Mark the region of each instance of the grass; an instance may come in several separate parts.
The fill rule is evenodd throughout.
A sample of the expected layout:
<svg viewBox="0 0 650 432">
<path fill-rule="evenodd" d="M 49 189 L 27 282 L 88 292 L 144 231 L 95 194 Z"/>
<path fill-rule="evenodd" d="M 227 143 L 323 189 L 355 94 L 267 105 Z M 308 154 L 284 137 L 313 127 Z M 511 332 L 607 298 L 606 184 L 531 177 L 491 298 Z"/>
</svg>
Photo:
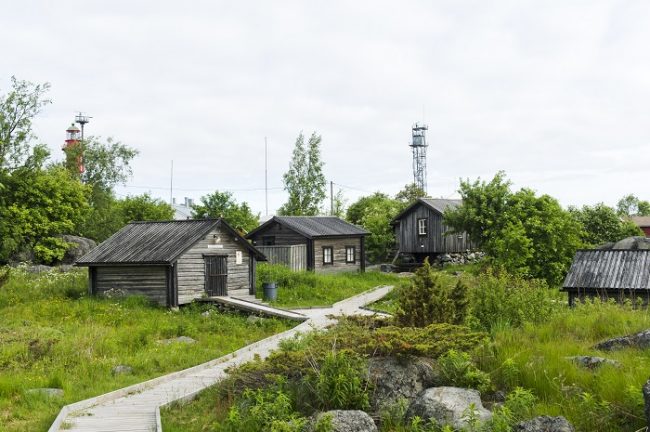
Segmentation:
<svg viewBox="0 0 650 432">
<path fill-rule="evenodd" d="M 192 305 L 175 312 L 149 304 L 145 299 L 138 297 L 114 300 L 85 297 L 87 277 L 85 272 L 30 274 L 21 269 L 13 269 L 0 287 L 0 422 L 0 430 L 9 432 L 46 430 L 64 405 L 198 364 L 223 355 L 256 341 L 289 328 L 293 325 L 273 318 L 248 324 L 245 316 L 213 312 L 206 316 L 201 315 L 209 306 Z M 27 390 L 42 387 L 63 388 L 63 398 L 51 399 L 35 394 L 30 394 Z M 190 346 L 178 343 L 161 344 L 156 341 L 178 336 L 189 336 L 198 341 Z M 110 370 L 120 364 L 132 366 L 134 373 L 114 376 Z"/>
<path fill-rule="evenodd" d="M 404 283 L 404 279 L 390 273 L 372 272 L 358 273 L 354 272 L 334 274 L 319 274 L 311 272 L 294 272 L 282 265 L 271 265 L 262 263 L 257 266 L 257 297 L 262 297 L 262 282 L 277 282 L 278 292 L 277 300 L 270 303 L 278 307 L 293 308 L 327 306 L 377 286 L 386 285 L 397 285 Z"/>
</svg>

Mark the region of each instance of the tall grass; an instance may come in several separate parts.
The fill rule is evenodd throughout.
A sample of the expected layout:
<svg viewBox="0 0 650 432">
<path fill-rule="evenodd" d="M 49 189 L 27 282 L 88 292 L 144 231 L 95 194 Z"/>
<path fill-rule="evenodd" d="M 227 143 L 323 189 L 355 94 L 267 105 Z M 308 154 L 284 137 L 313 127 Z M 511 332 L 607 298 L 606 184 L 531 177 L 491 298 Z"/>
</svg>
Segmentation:
<svg viewBox="0 0 650 432">
<path fill-rule="evenodd" d="M 267 282 L 276 282 L 278 289 L 278 298 L 273 304 L 284 307 L 328 306 L 336 302 L 360 293 L 374 287 L 382 285 L 395 285 L 403 283 L 403 279 L 391 274 L 376 272 L 347 272 L 335 274 L 320 274 L 312 272 L 295 272 L 285 266 L 262 263 L 257 266 L 257 296 L 262 298 L 262 283 Z"/>
<path fill-rule="evenodd" d="M 177 312 L 151 305 L 145 298 L 132 297 L 121 300 L 90 298 L 86 296 L 87 276 L 82 270 L 65 273 L 54 272 L 32 275 L 21 269 L 13 269 L 0 289 L 0 431 L 32 431 L 47 430 L 61 406 L 213 359 L 275 333 L 288 329 L 291 324 L 271 319 L 249 324 L 244 316 L 214 312 L 202 317 L 207 306 L 189 306 Z M 64 389 L 64 398 L 49 399 L 27 391 L 38 387 L 55 387 Z M 197 342 L 191 345 L 176 343 L 162 344 L 157 341 L 181 335 L 194 338 Z M 114 376 L 111 372 L 114 367 L 121 364 L 132 366 L 134 373 Z"/>
</svg>

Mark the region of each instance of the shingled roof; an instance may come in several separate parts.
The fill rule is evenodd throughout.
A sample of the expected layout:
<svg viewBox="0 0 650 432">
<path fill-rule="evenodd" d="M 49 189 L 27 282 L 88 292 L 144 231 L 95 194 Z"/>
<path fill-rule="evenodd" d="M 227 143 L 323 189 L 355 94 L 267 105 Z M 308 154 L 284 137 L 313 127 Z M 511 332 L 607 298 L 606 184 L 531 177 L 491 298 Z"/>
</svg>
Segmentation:
<svg viewBox="0 0 650 432">
<path fill-rule="evenodd" d="M 419 205 L 424 205 L 429 208 L 442 214 L 443 214 L 446 209 L 451 208 L 456 208 L 462 204 L 462 200 L 458 199 L 429 198 L 428 198 L 420 198 L 410 205 L 404 210 L 395 217 L 391 223 L 394 224 L 398 222 L 402 217 L 408 213 L 414 208 Z"/>
<path fill-rule="evenodd" d="M 573 262 L 563 284 L 563 291 L 571 288 L 584 289 L 614 289 L 637 290 L 650 290 L 650 250 L 581 250 L 576 252 Z"/>
<path fill-rule="evenodd" d="M 174 261 L 195 243 L 216 227 L 223 228 L 235 237 L 241 239 L 241 243 L 250 250 L 260 259 L 265 259 L 264 255 L 254 247 L 222 219 L 202 219 L 198 220 L 186 220 L 131 222 L 78 260 L 76 264 L 80 266 L 85 266 L 115 264 L 170 264 Z"/>
<path fill-rule="evenodd" d="M 250 238 L 273 223 L 278 223 L 292 230 L 309 239 L 320 237 L 353 236 L 363 236 L 369 234 L 369 232 L 337 217 L 331 216 L 275 216 L 249 233 L 245 238 Z"/>
</svg>

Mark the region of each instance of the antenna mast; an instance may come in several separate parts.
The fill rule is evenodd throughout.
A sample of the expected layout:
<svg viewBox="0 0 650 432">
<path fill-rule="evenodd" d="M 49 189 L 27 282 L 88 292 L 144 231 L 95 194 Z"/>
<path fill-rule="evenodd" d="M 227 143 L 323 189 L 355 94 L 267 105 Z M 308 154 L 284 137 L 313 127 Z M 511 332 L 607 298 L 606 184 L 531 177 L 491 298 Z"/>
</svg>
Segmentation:
<svg viewBox="0 0 650 432">
<path fill-rule="evenodd" d="M 84 137 L 84 130 L 85 124 L 89 123 L 89 122 L 92 117 L 86 115 L 82 112 L 78 112 L 78 113 L 75 117 L 75 122 L 79 124 L 81 129 L 81 140 L 83 143 Z"/>
<path fill-rule="evenodd" d="M 426 141 L 426 131 L 429 127 L 425 124 L 416 122 L 412 127 L 412 142 L 409 146 L 412 148 L 413 160 L 413 181 L 416 186 L 425 192 L 427 191 L 427 180 L 426 157 L 426 152 L 428 145 Z"/>
</svg>

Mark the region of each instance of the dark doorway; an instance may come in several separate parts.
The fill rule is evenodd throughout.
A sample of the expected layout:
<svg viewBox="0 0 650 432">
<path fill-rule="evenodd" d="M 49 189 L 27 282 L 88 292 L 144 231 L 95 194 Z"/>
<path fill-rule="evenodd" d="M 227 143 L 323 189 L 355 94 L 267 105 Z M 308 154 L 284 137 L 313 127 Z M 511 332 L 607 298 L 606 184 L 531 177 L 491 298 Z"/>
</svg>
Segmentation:
<svg viewBox="0 0 650 432">
<path fill-rule="evenodd" d="M 227 296 L 227 256 L 205 256 L 205 289 L 208 296 Z"/>
</svg>

